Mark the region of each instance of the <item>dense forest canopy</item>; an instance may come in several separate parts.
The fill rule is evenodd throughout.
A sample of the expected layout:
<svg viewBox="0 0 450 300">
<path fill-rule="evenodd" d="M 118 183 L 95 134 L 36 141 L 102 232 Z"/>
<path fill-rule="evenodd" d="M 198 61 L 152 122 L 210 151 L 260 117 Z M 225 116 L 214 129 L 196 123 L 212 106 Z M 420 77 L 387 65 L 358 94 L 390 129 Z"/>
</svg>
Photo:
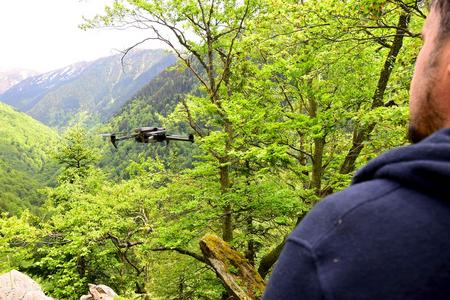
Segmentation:
<svg viewBox="0 0 450 300">
<path fill-rule="evenodd" d="M 39 191 L 40 186 L 53 183 L 52 177 L 57 170 L 57 166 L 48 162 L 48 158 L 51 154 L 48 145 L 57 140 L 57 133 L 24 114 L 17 112 L 12 108 L 4 104 L 0 103 L 0 144 L 0 211 L 7 211 L 13 214 L 17 214 L 27 208 L 37 213 L 37 207 L 42 203 L 45 198 Z"/>
<path fill-rule="evenodd" d="M 87 22 L 84 27 L 110 26 L 124 28 L 132 26 L 148 31 L 148 39 L 157 39 L 166 43 L 178 57 L 178 63 L 169 74 L 188 74 L 192 80 L 183 81 L 183 88 L 168 96 L 143 93 L 128 103 L 105 127 L 121 131 L 148 119 L 195 134 L 196 144 L 175 150 L 144 151 L 149 145 L 119 152 L 101 151 L 87 131 L 80 127 L 71 128 L 59 142 L 54 159 L 60 166 L 56 186 L 46 189 L 45 215 L 38 215 L 25 211 L 17 215 L 3 214 L 0 220 L 0 256 L 8 259 L 0 261 L 0 271 L 18 268 L 39 279 L 49 294 L 60 299 L 77 299 L 86 289 L 87 283 L 104 283 L 115 289 L 121 296 L 154 299 L 219 299 L 232 292 L 216 274 L 198 244 L 205 234 L 215 234 L 233 246 L 266 281 L 288 234 L 312 206 L 326 196 L 347 187 L 355 170 L 380 153 L 406 143 L 408 91 L 415 58 L 421 43 L 419 32 L 425 17 L 415 1 L 379 0 L 340 1 L 218 0 L 116 0 L 103 14 Z M 225 270 L 237 276 L 240 269 L 230 265 Z M 176 85 L 168 73 L 167 85 Z M 252 297 L 258 298 L 262 291 L 252 291 Z M 162 91 L 156 83 L 153 91 Z M 120 167 L 120 172 L 114 172 L 114 165 Z M 117 152 L 121 159 L 111 158 Z"/>
</svg>

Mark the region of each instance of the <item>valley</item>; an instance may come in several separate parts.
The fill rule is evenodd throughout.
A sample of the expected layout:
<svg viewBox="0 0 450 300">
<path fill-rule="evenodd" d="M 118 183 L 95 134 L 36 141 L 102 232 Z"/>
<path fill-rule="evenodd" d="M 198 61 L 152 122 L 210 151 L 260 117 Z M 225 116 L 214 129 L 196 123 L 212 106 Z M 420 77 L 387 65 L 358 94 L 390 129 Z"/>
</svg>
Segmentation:
<svg viewBox="0 0 450 300">
<path fill-rule="evenodd" d="M 56 144 L 58 137 L 55 131 L 40 123 L 29 116 L 15 110 L 10 106 L 0 103 L 0 147 L 0 211 L 18 214 L 25 209 L 36 211 L 41 204 L 42 206 L 45 196 L 38 191 L 48 185 L 55 185 L 55 180 L 54 176 L 57 170 L 57 165 L 51 162 L 51 158 L 52 147 Z"/>
<path fill-rule="evenodd" d="M 0 211 L 17 214 L 27 208 L 37 212 L 45 199 L 43 188 L 56 184 L 58 166 L 54 157 L 58 142 L 65 129 L 76 124 L 98 129 L 91 135 L 97 135 L 99 128 L 115 128 L 115 130 L 129 130 L 147 123 L 158 122 L 156 115 L 163 112 L 162 106 L 166 108 L 165 115 L 174 106 L 180 93 L 184 93 L 193 88 L 192 84 L 185 87 L 176 83 L 180 78 L 174 77 L 177 71 L 164 71 L 175 63 L 174 56 L 162 50 L 136 50 L 123 59 L 120 54 L 90 62 L 81 62 L 48 73 L 36 75 L 32 72 L 18 71 L 4 72 L 14 79 L 9 82 L 11 86 L 0 94 L 0 137 L 0 161 L 1 165 L 0 194 Z M 127 165 L 121 165 L 120 160 L 127 162 L 143 150 L 131 144 L 125 145 L 126 154 L 113 153 L 108 143 L 100 143 L 95 146 L 110 152 L 99 164 L 103 167 L 116 170 L 112 174 L 123 174 Z M 134 102 L 141 101 L 142 112 L 134 112 L 134 117 L 130 117 L 130 112 L 123 105 L 132 98 L 127 107 L 135 106 Z M 128 119 L 130 124 L 117 124 L 118 119 Z M 149 147 L 147 156 L 157 150 Z M 151 97 L 146 91 L 150 89 Z M 169 102 L 165 103 L 167 95 Z"/>
</svg>

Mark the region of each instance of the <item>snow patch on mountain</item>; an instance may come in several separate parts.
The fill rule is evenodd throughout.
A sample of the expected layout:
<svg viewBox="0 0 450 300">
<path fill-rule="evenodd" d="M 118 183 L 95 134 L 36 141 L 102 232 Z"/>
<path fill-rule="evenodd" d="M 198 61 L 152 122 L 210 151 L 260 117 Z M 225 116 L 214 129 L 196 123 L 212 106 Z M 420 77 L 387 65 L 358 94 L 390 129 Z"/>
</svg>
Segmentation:
<svg viewBox="0 0 450 300">
<path fill-rule="evenodd" d="M 0 94 L 1 94 L 13 86 L 17 84 L 25 79 L 38 74 L 36 71 L 29 70 L 25 69 L 11 69 L 9 70 L 0 70 Z"/>
<path fill-rule="evenodd" d="M 41 85 L 45 84 L 47 86 L 53 86 L 60 83 L 68 81 L 80 75 L 91 63 L 87 62 L 82 62 L 73 64 L 63 68 L 53 71 L 52 71 L 30 78 L 26 85 L 32 84 Z"/>
<path fill-rule="evenodd" d="M 176 56 L 168 51 L 159 49 L 152 50 L 136 49 L 124 57 L 120 54 L 98 59 L 92 62 L 81 62 L 53 71 L 27 78 L 0 94 L 0 101 L 8 104 L 42 122 L 50 126 L 59 127 L 64 127 L 77 115 L 86 111 L 86 115 L 93 120 L 105 120 L 120 109 L 120 107 L 145 85 L 165 69 L 176 63 Z"/>
<path fill-rule="evenodd" d="M 69 82 L 79 76 L 87 68 L 93 63 L 89 62 L 80 62 L 57 70 L 25 78 L 25 79 L 14 85 L 5 91 L 0 96 L 0 100 L 15 107 L 21 111 L 26 111 L 35 105 L 35 104 L 45 93 L 54 88 Z"/>
</svg>

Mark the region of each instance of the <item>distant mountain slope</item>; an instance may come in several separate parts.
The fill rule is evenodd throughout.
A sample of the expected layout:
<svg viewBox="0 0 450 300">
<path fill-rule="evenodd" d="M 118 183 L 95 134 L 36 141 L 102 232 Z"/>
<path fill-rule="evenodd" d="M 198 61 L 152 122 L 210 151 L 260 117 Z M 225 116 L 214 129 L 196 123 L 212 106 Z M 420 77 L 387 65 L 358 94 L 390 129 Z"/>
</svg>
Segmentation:
<svg viewBox="0 0 450 300">
<path fill-rule="evenodd" d="M 4 92 L 11 87 L 27 78 L 32 76 L 36 76 L 38 73 L 34 71 L 23 69 L 13 69 L 11 70 L 0 70 L 0 94 Z"/>
<path fill-rule="evenodd" d="M 38 205 L 42 199 L 42 195 L 37 192 L 38 189 L 43 187 L 50 177 L 55 169 L 48 165 L 47 160 L 50 145 L 56 141 L 57 135 L 53 130 L 35 120 L 23 113 L 17 112 L 10 106 L 0 103 L 0 212 L 7 211 L 13 213 L 17 213 L 25 208 L 30 208 L 34 205 Z"/>
<path fill-rule="evenodd" d="M 176 68 L 172 68 L 164 71 L 146 85 L 138 92 L 110 119 L 109 123 L 117 125 L 119 130 L 124 130 L 128 128 L 145 125 L 152 126 L 152 122 L 159 122 L 155 117 L 157 113 L 166 116 L 172 112 L 180 99 L 193 90 L 197 83 L 196 79 L 191 72 L 187 69 L 181 71 Z"/>
<path fill-rule="evenodd" d="M 31 109 L 50 91 L 72 80 L 81 74 L 91 63 L 82 62 L 54 71 L 27 78 L 4 92 L 0 97 L 4 103 L 8 104 L 20 110 L 25 112 Z"/>
<path fill-rule="evenodd" d="M 121 61 L 121 54 L 100 59 L 92 62 L 75 64 L 62 69 L 26 79 L 8 90 L 0 96 L 3 101 L 27 113 L 36 119 L 52 127 L 64 127 L 76 117 L 92 122 L 105 120 L 117 111 L 129 99 L 146 84 L 165 69 L 175 63 L 176 59 L 172 53 L 162 50 L 135 50 L 125 57 L 123 67 Z"/>
<path fill-rule="evenodd" d="M 197 81 L 193 74 L 188 70 L 181 71 L 175 68 L 163 71 L 163 72 L 146 85 L 111 118 L 106 126 L 113 131 L 124 131 L 143 126 L 162 126 L 160 116 L 165 117 L 173 111 L 182 97 L 184 97 L 196 87 Z M 153 157 L 157 155 L 167 157 L 175 152 L 182 161 L 183 164 L 189 164 L 191 157 L 191 150 L 196 147 L 190 143 L 178 143 L 174 142 L 167 146 L 163 143 L 153 144 L 141 144 L 130 141 L 120 143 L 117 150 L 108 145 L 110 153 L 106 155 L 101 163 L 102 167 L 113 169 L 118 177 L 126 178 L 125 170 L 130 161 L 138 161 L 140 157 Z M 189 128 L 181 126 L 176 128 L 167 128 L 168 132 L 174 134 L 183 134 L 192 133 Z"/>
</svg>

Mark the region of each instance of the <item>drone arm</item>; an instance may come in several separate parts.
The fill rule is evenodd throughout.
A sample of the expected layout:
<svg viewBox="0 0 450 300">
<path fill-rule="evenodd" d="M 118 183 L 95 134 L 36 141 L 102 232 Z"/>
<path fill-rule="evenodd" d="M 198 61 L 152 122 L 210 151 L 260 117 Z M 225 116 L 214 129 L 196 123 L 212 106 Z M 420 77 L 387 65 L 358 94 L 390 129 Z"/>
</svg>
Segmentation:
<svg viewBox="0 0 450 300">
<path fill-rule="evenodd" d="M 119 137 L 116 137 L 113 133 L 110 138 L 111 142 L 116 149 L 118 148 L 117 145 L 117 141 L 125 140 L 128 139 L 136 137 L 134 136 L 136 135 L 131 135 Z"/>
<path fill-rule="evenodd" d="M 116 141 L 126 140 L 127 139 L 133 138 L 136 136 L 134 135 L 127 135 L 129 136 L 125 136 L 116 138 Z"/>
<path fill-rule="evenodd" d="M 171 135 L 167 135 L 166 137 L 166 140 L 185 141 L 194 142 L 194 138 L 192 134 L 188 136 Z"/>
</svg>

